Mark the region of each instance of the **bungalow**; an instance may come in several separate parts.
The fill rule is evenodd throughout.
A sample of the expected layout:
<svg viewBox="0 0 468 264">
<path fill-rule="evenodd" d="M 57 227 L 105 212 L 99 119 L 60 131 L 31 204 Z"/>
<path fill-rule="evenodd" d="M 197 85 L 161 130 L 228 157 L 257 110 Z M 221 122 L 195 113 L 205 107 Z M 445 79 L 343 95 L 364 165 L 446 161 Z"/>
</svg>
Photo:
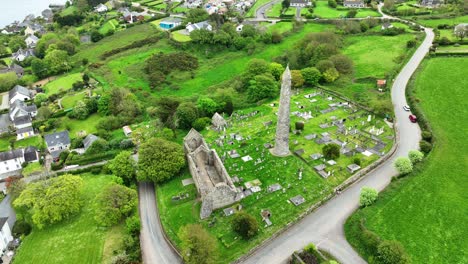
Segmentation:
<svg viewBox="0 0 468 264">
<path fill-rule="evenodd" d="M 27 116 L 34 117 L 37 115 L 37 106 L 34 104 L 28 105 L 22 101 L 18 100 L 17 99 L 14 103 L 10 105 L 9 116 L 11 121 L 13 121 L 19 117 L 23 116 Z"/>
<path fill-rule="evenodd" d="M 16 61 L 21 62 L 30 57 L 32 57 L 34 56 L 34 52 L 32 48 L 24 49 L 20 48 L 18 51 L 13 53 L 12 55 L 12 59 Z"/>
<path fill-rule="evenodd" d="M 105 5 L 101 3 L 99 4 L 95 7 L 94 6 L 94 11 L 100 13 L 106 12 L 108 11 L 108 7 Z"/>
<path fill-rule="evenodd" d="M 344 7 L 353 8 L 364 8 L 365 6 L 365 4 L 363 0 L 344 0 L 343 5 Z"/>
<path fill-rule="evenodd" d="M 0 229 L 1 227 L 0 236 L 0 250 L 1 252 L 5 252 L 8 248 L 8 244 L 12 241 L 13 241 L 13 235 L 12 237 L 10 226 L 7 220 L 8 220 L 9 217 L 1 217 L 0 220 Z"/>
<path fill-rule="evenodd" d="M 174 28 L 182 24 L 182 20 L 181 18 L 173 17 L 169 17 L 164 19 L 159 23 L 159 27 L 164 30 L 169 30 Z"/>
<path fill-rule="evenodd" d="M 125 126 L 123 127 L 123 131 L 125 135 L 125 136 L 129 137 L 132 133 L 132 131 L 130 127 L 129 126 Z"/>
<path fill-rule="evenodd" d="M 12 104 L 17 100 L 24 101 L 31 100 L 32 98 L 31 91 L 25 87 L 19 85 L 15 85 L 9 92 L 9 96 L 10 104 Z"/>
<path fill-rule="evenodd" d="M 54 161 L 58 161 L 60 153 L 70 148 L 71 142 L 69 135 L 69 133 L 66 129 L 65 131 L 58 132 L 46 135 L 44 137 L 47 147 L 47 149 L 52 156 L 54 160 Z"/>
<path fill-rule="evenodd" d="M 298 7 L 302 8 L 307 6 L 311 6 L 311 2 L 308 0 L 291 0 L 290 3 L 290 7 Z"/>
<path fill-rule="evenodd" d="M 30 35 L 34 35 L 35 33 L 44 34 L 46 32 L 43 26 L 39 24 L 28 24 L 25 29 L 24 34 L 25 36 Z"/>
<path fill-rule="evenodd" d="M 208 23 L 208 21 L 202 21 L 202 22 L 191 24 L 193 23 L 189 23 L 186 27 L 186 31 L 189 33 L 190 33 L 194 30 L 198 30 L 203 29 L 210 31 L 212 31 L 212 27 L 211 24 Z"/>
<path fill-rule="evenodd" d="M 442 0 L 421 0 L 421 5 L 427 7 L 437 7 L 443 4 L 445 2 Z"/>
<path fill-rule="evenodd" d="M 24 74 L 24 68 L 19 65 L 15 64 L 11 64 L 11 65 L 4 68 L 0 69 L 0 74 L 11 72 L 15 72 L 18 78 L 21 78 Z"/>
<path fill-rule="evenodd" d="M 29 35 L 25 40 L 26 45 L 30 48 L 34 48 L 37 44 L 37 43 L 39 40 L 39 38 L 34 35 Z"/>
<path fill-rule="evenodd" d="M 21 171 L 22 167 L 22 164 L 25 162 L 23 149 L 15 149 L 17 150 L 12 150 L 0 153 L 0 172 L 1 178 L 5 178 L 5 177 L 17 174 Z"/>
<path fill-rule="evenodd" d="M 92 134 L 90 134 L 86 136 L 83 141 L 84 149 L 85 152 L 95 141 L 99 139 L 100 138 Z"/>
</svg>

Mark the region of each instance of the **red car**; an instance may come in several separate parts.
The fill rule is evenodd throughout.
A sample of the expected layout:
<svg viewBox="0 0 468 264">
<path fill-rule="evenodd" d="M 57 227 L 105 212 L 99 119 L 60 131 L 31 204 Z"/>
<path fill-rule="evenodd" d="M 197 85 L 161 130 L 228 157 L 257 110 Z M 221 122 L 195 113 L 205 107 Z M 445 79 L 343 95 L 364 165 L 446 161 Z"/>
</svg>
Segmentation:
<svg viewBox="0 0 468 264">
<path fill-rule="evenodd" d="M 412 123 L 416 123 L 417 121 L 417 117 L 414 115 L 409 115 L 409 118 Z"/>
</svg>

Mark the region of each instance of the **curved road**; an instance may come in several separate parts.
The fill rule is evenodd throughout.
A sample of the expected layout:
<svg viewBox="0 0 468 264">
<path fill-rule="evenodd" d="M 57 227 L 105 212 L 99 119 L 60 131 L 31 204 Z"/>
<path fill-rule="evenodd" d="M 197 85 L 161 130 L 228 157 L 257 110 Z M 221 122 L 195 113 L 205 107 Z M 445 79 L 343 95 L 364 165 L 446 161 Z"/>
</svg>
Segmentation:
<svg viewBox="0 0 468 264">
<path fill-rule="evenodd" d="M 406 105 L 405 88 L 410 78 L 431 47 L 434 36 L 432 29 L 425 29 L 426 36 L 423 42 L 396 78 L 392 87 L 392 100 L 395 110 L 396 121 L 395 126 L 397 130 L 397 149 L 393 156 L 377 168 L 368 174 L 360 181 L 351 186 L 316 211 L 306 217 L 290 229 L 248 257 L 243 263 L 284 263 L 294 251 L 302 248 L 311 242 L 330 253 L 342 263 L 366 263 L 354 250 L 346 240 L 343 227 L 346 220 L 358 207 L 360 189 L 365 186 L 369 186 L 378 190 L 382 190 L 389 184 L 392 177 L 397 174 L 393 166 L 393 161 L 400 156 L 406 156 L 409 150 L 418 149 L 418 144 L 420 140 L 420 129 L 418 125 L 410 122 L 408 118 L 408 113 L 401 108 Z"/>
</svg>

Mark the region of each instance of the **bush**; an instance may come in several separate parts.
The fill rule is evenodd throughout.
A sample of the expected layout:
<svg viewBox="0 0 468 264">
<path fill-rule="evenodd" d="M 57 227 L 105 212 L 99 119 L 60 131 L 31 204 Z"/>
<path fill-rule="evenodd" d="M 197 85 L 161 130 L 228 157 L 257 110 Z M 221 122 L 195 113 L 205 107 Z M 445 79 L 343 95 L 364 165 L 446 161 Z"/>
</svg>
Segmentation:
<svg viewBox="0 0 468 264">
<path fill-rule="evenodd" d="M 378 247 L 378 258 L 382 264 L 405 264 L 410 263 L 410 259 L 403 247 L 398 241 L 383 241 Z"/>
<path fill-rule="evenodd" d="M 360 196 L 359 205 L 362 207 L 366 207 L 371 205 L 377 200 L 378 194 L 377 190 L 374 189 L 369 187 L 364 187 L 361 189 Z"/>
<path fill-rule="evenodd" d="M 408 154 L 408 156 L 411 161 L 413 165 L 422 161 L 424 157 L 424 154 L 421 152 L 417 150 L 410 150 Z"/>
<path fill-rule="evenodd" d="M 411 40 L 407 41 L 407 45 L 406 43 L 407 48 L 411 48 L 415 47 L 417 43 L 416 40 Z"/>
<path fill-rule="evenodd" d="M 426 141 L 431 142 L 432 140 L 432 133 L 429 131 L 422 131 L 422 139 Z"/>
<path fill-rule="evenodd" d="M 361 159 L 359 157 L 355 157 L 353 160 L 353 163 L 360 166 L 361 164 Z"/>
<path fill-rule="evenodd" d="M 257 234 L 258 232 L 258 223 L 256 219 L 252 216 L 251 215 L 244 212 L 239 212 L 241 213 L 236 213 L 232 222 L 232 227 L 234 231 L 240 235 L 245 239 L 247 239 L 251 238 Z"/>
<path fill-rule="evenodd" d="M 396 168 L 400 175 L 404 175 L 408 174 L 413 171 L 413 166 L 409 158 L 405 157 L 400 157 L 396 159 L 394 163 L 395 168 Z"/>
<path fill-rule="evenodd" d="M 340 146 L 336 144 L 327 144 L 322 148 L 322 152 L 325 158 L 329 160 L 334 159 L 336 159 L 340 157 Z"/>
<path fill-rule="evenodd" d="M 13 235 L 16 237 L 22 236 L 22 235 L 26 236 L 29 235 L 32 229 L 31 225 L 25 221 L 23 220 L 17 220 L 14 225 L 12 231 Z"/>
<path fill-rule="evenodd" d="M 211 124 L 211 119 L 207 117 L 202 117 L 204 118 L 200 118 L 196 119 L 192 125 L 192 126 L 195 130 L 200 131 L 204 130 L 205 128 Z"/>
<path fill-rule="evenodd" d="M 432 145 L 431 143 L 424 140 L 422 140 L 419 142 L 419 146 L 422 152 L 427 154 L 428 153 L 432 150 Z"/>
<path fill-rule="evenodd" d="M 304 130 L 304 122 L 296 122 L 295 125 L 296 130 Z"/>
</svg>

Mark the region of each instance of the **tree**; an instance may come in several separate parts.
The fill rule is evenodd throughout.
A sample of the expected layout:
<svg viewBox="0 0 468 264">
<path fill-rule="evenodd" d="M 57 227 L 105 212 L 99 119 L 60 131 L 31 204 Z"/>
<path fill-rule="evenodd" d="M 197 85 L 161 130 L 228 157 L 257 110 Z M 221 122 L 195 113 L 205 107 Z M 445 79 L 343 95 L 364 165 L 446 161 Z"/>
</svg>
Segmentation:
<svg viewBox="0 0 468 264">
<path fill-rule="evenodd" d="M 339 78 L 339 73 L 335 68 L 331 68 L 327 70 L 323 73 L 323 79 L 324 77 L 325 81 L 329 83 L 334 81 Z"/>
<path fill-rule="evenodd" d="M 2 92 L 10 90 L 15 85 L 18 78 L 15 72 L 7 72 L 9 73 L 0 74 L 0 92 Z"/>
<path fill-rule="evenodd" d="M 285 10 L 289 8 L 290 6 L 290 0 L 283 0 L 281 4 L 282 6 L 282 10 Z"/>
<path fill-rule="evenodd" d="M 81 177 L 72 175 L 65 175 L 38 182 L 30 183 L 17 199 L 13 203 L 15 207 L 26 208 L 32 216 L 32 221 L 37 227 L 41 229 L 47 224 L 52 224 L 68 218 L 72 215 L 80 211 L 82 204 L 82 197 L 83 181 Z"/>
<path fill-rule="evenodd" d="M 330 57 L 329 59 L 333 64 L 340 74 L 349 74 L 353 73 L 354 69 L 353 68 L 353 61 L 345 55 L 338 54 Z"/>
<path fill-rule="evenodd" d="M 336 144 L 327 144 L 322 148 L 322 152 L 324 156 L 327 160 L 336 159 L 340 157 L 340 146 Z"/>
<path fill-rule="evenodd" d="M 378 194 L 377 190 L 374 189 L 369 187 L 364 187 L 361 189 L 360 196 L 359 205 L 362 207 L 366 207 L 371 205 L 377 200 Z"/>
<path fill-rule="evenodd" d="M 455 31 L 454 33 L 456 37 L 460 39 L 460 41 L 463 41 L 464 38 L 468 36 L 468 25 L 461 24 L 455 27 Z"/>
<path fill-rule="evenodd" d="M 270 66 L 265 60 L 261 59 L 254 59 L 250 60 L 246 68 L 245 72 L 251 77 L 258 75 L 264 74 L 269 72 L 270 68 Z"/>
<path fill-rule="evenodd" d="M 336 8 L 337 6 L 337 4 L 335 0 L 328 0 L 328 6 L 330 6 L 332 8 Z"/>
<path fill-rule="evenodd" d="M 186 14 L 186 18 L 185 21 L 188 22 L 192 23 L 196 23 L 207 20 L 209 18 L 209 14 L 204 10 L 206 9 L 198 8 L 192 8 L 194 9 L 190 9 Z"/>
<path fill-rule="evenodd" d="M 108 167 L 114 175 L 118 176 L 124 180 L 124 182 L 129 183 L 134 179 L 136 172 L 136 163 L 131 154 L 131 152 L 127 151 L 122 151 L 109 163 Z"/>
<path fill-rule="evenodd" d="M 52 114 L 52 112 L 48 106 L 43 106 L 38 109 L 37 118 L 39 120 L 46 120 L 50 118 Z"/>
<path fill-rule="evenodd" d="M 356 9 L 352 9 L 350 10 L 346 13 L 346 17 L 349 18 L 353 18 L 357 15 L 357 11 Z"/>
<path fill-rule="evenodd" d="M 218 110 L 219 106 L 214 100 L 208 97 L 200 97 L 197 101 L 197 107 L 200 112 L 203 116 L 211 116 Z"/>
<path fill-rule="evenodd" d="M 90 35 L 92 43 L 93 42 L 97 42 L 104 38 L 104 34 L 103 36 L 98 30 L 93 30 Z"/>
<path fill-rule="evenodd" d="M 109 144 L 108 143 L 105 139 L 100 138 L 98 139 L 92 143 L 86 151 L 85 154 L 95 154 L 102 153 L 106 152 L 109 148 Z"/>
<path fill-rule="evenodd" d="M 139 152 L 138 171 L 138 180 L 143 181 L 163 182 L 175 176 L 177 176 L 180 171 L 185 165 L 185 160 L 183 151 L 181 146 L 175 143 L 161 139 L 155 138 L 151 138 L 140 146 Z"/>
<path fill-rule="evenodd" d="M 398 241 L 383 241 L 378 247 L 378 259 L 381 263 L 386 264 L 408 264 L 410 263 L 410 259 L 403 247 Z"/>
<path fill-rule="evenodd" d="M 396 168 L 400 175 L 404 175 L 409 173 L 412 172 L 413 168 L 413 166 L 409 158 L 405 157 L 400 157 L 396 159 L 394 163 L 395 168 Z"/>
<path fill-rule="evenodd" d="M 413 165 L 422 161 L 424 157 L 424 154 L 421 152 L 417 150 L 410 150 L 408 154 L 408 156 L 410 160 Z"/>
<path fill-rule="evenodd" d="M 67 53 L 67 52 L 60 50 L 54 50 L 50 52 L 45 56 L 44 61 L 48 68 L 50 74 L 57 74 L 67 70 L 71 69 L 70 57 Z"/>
<path fill-rule="evenodd" d="M 21 179 L 9 177 L 6 179 L 6 183 L 7 193 L 11 196 L 12 200 L 14 200 L 18 197 L 20 196 L 20 195 L 26 187 L 26 183 Z"/>
<path fill-rule="evenodd" d="M 26 44 L 24 39 L 23 37 L 18 35 L 19 36 L 14 36 L 10 37 L 10 39 L 8 43 L 8 47 L 10 48 L 12 52 L 15 52 L 22 48 L 26 48 Z"/>
<path fill-rule="evenodd" d="M 278 88 L 276 82 L 271 74 L 261 74 L 263 75 L 258 75 L 253 78 L 249 83 L 249 87 L 247 89 L 247 93 L 249 100 L 255 102 L 264 99 L 269 98 L 273 98 L 277 94 Z"/>
<path fill-rule="evenodd" d="M 125 186 L 114 183 L 105 187 L 96 197 L 94 203 L 96 213 L 95 218 L 98 223 L 104 226 L 111 226 L 117 224 L 123 217 L 127 216 L 135 210 L 138 202 L 137 195 L 136 191 Z"/>
<path fill-rule="evenodd" d="M 199 224 L 190 224 L 181 228 L 179 232 L 179 237 L 182 242 L 182 256 L 186 264 L 212 264 L 216 262 L 218 254 L 217 250 L 217 243 L 215 239 Z"/>
<path fill-rule="evenodd" d="M 425 140 L 421 140 L 419 143 L 419 146 L 422 152 L 426 153 L 426 154 L 430 152 L 432 148 L 432 144 L 429 142 Z"/>
<path fill-rule="evenodd" d="M 77 119 L 82 120 L 86 119 L 89 115 L 89 112 L 87 107 L 84 101 L 80 100 L 81 101 L 78 101 L 73 109 L 72 114 L 73 117 Z"/>
<path fill-rule="evenodd" d="M 280 80 L 281 77 L 284 71 L 284 67 L 281 64 L 273 62 L 269 64 L 269 71 L 277 81 Z"/>
<path fill-rule="evenodd" d="M 408 49 L 409 48 L 412 48 L 416 46 L 417 44 L 416 40 L 412 39 L 413 40 L 408 40 L 406 45 Z"/>
<path fill-rule="evenodd" d="M 299 88 L 303 86 L 305 81 L 300 70 L 292 70 L 291 73 L 291 81 L 292 87 L 297 88 Z"/>
<path fill-rule="evenodd" d="M 253 237 L 254 236 L 258 233 L 258 223 L 256 219 L 251 215 L 247 213 L 243 212 L 240 212 L 235 214 L 233 219 L 232 222 L 232 229 L 237 233 L 243 237 L 244 239 L 248 239 Z"/>
<path fill-rule="evenodd" d="M 31 69 L 34 75 L 35 75 L 39 78 L 43 78 L 47 76 L 48 76 L 48 72 L 47 65 L 44 61 L 38 58 L 33 58 L 31 62 Z"/>
<path fill-rule="evenodd" d="M 314 67 L 309 67 L 301 70 L 302 75 L 304 79 L 305 84 L 312 86 L 314 86 L 318 85 L 319 81 L 322 77 L 322 75 L 318 69 Z"/>
<path fill-rule="evenodd" d="M 211 119 L 207 117 L 202 117 L 204 118 L 199 118 L 195 120 L 192 124 L 192 126 L 195 130 L 200 131 L 204 130 L 205 128 L 211 124 Z"/>
<path fill-rule="evenodd" d="M 177 119 L 180 128 L 188 129 L 191 128 L 192 123 L 198 118 L 198 110 L 195 104 L 191 102 L 184 102 L 177 107 L 176 114 Z"/>
<path fill-rule="evenodd" d="M 316 65 L 316 67 L 322 74 L 327 70 L 331 68 L 334 68 L 335 66 L 332 61 L 328 60 L 320 60 Z"/>
</svg>

